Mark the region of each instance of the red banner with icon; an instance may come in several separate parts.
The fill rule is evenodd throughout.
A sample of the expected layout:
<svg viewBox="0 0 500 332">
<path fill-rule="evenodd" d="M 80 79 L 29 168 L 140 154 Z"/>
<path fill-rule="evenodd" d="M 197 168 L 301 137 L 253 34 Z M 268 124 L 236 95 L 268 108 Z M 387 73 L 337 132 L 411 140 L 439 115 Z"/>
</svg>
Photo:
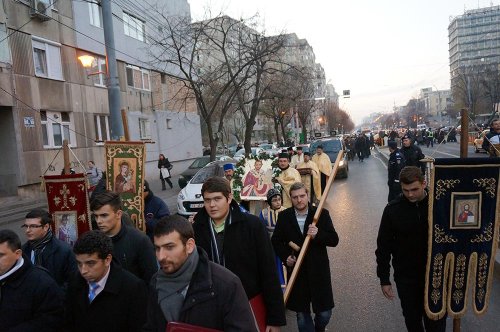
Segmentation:
<svg viewBox="0 0 500 332">
<path fill-rule="evenodd" d="M 87 182 L 85 174 L 72 174 L 70 175 L 62 175 L 44 176 L 49 213 L 52 215 L 53 222 L 52 227 L 55 237 L 71 246 L 73 246 L 80 235 L 90 230 L 91 226 L 88 194 L 86 184 Z"/>
</svg>

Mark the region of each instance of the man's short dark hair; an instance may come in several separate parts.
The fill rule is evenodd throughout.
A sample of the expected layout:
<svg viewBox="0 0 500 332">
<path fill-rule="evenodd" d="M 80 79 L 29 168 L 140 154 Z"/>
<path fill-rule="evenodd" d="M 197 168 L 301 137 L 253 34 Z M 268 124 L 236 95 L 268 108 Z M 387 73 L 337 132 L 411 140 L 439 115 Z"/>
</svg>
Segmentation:
<svg viewBox="0 0 500 332">
<path fill-rule="evenodd" d="M 194 231 L 192 226 L 190 222 L 183 217 L 179 215 L 171 215 L 163 218 L 159 221 L 155 227 L 154 232 L 154 237 L 160 237 L 171 233 L 177 231 L 180 235 L 181 240 L 184 245 L 190 238 L 194 238 Z"/>
<path fill-rule="evenodd" d="M 323 151 L 323 148 L 324 150 L 323 145 L 319 145 L 315 148 L 318 149 L 322 149 Z"/>
<path fill-rule="evenodd" d="M 6 243 L 10 250 L 15 251 L 19 249 L 21 249 L 21 243 L 20 239 L 16 233 L 11 230 L 5 229 L 4 230 L 0 230 L 0 244 Z"/>
<path fill-rule="evenodd" d="M 52 221 L 52 217 L 49 212 L 43 209 L 39 208 L 30 211 L 25 217 L 27 219 L 35 219 L 39 218 L 42 226 L 43 225 L 50 224 Z"/>
<path fill-rule="evenodd" d="M 85 233 L 78 239 L 74 245 L 73 249 L 74 255 L 86 254 L 91 255 L 97 252 L 99 259 L 104 259 L 108 257 L 108 255 L 112 254 L 113 246 L 111 238 L 106 235 L 101 231 L 94 230 Z"/>
<path fill-rule="evenodd" d="M 106 205 L 110 205 L 111 207 L 115 212 L 121 209 L 121 200 L 119 194 L 115 192 L 104 192 L 95 196 L 93 200 L 90 203 L 90 207 L 91 211 L 95 211 L 100 209 L 101 208 Z"/>
<path fill-rule="evenodd" d="M 399 178 L 400 182 L 404 184 L 410 184 L 416 181 L 423 183 L 424 181 L 424 177 L 419 167 L 413 166 L 406 166 L 401 170 Z"/>
<path fill-rule="evenodd" d="M 305 189 L 307 194 L 308 192 L 308 190 L 304 183 L 300 182 L 296 182 L 292 184 L 289 191 L 290 197 L 292 192 L 292 191 L 296 191 L 301 189 Z"/>
<path fill-rule="evenodd" d="M 231 192 L 231 189 L 230 182 L 226 179 L 222 177 L 215 176 L 209 178 L 204 182 L 202 186 L 201 191 L 202 197 L 206 193 L 213 193 L 220 192 L 228 199 Z"/>
</svg>

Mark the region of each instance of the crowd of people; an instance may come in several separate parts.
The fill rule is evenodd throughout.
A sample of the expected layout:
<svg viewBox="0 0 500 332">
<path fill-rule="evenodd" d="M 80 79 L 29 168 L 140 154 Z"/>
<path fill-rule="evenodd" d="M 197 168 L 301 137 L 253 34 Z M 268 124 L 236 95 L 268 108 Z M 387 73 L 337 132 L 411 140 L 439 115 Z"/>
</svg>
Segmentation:
<svg viewBox="0 0 500 332">
<path fill-rule="evenodd" d="M 93 230 L 81 235 L 72 246 L 55 237 L 51 229 L 52 217 L 47 211 L 36 209 L 27 214 L 23 225 L 28 241 L 22 245 L 18 236 L 10 230 L 0 230 L 0 331 L 165 331 L 167 324 L 175 322 L 200 327 L 224 331 L 279 331 L 286 323 L 285 308 L 295 312 L 299 331 L 325 331 L 331 318 L 334 302 L 327 248 L 338 246 L 339 238 L 328 210 L 323 209 L 317 222 L 313 223 L 317 202 L 322 198 L 331 168 L 331 161 L 321 146 L 312 154 L 301 150 L 283 152 L 278 155 L 279 174 L 273 181 L 279 183 L 283 189 L 268 188 L 266 196 L 267 206 L 256 216 L 243 209 L 233 197 L 234 165 L 224 165 L 225 177 L 209 177 L 202 186 L 203 208 L 189 221 L 178 215 L 171 215 L 166 204 L 153 194 L 146 180 L 144 188 L 145 210 L 147 229 L 146 234 L 134 228 L 121 207 L 120 193 L 106 191 L 95 193 L 90 204 L 93 220 Z M 395 297 L 390 276 L 391 264 L 405 322 L 409 331 L 445 331 L 446 317 L 436 321 L 429 320 L 424 313 L 424 286 L 427 251 L 427 228 L 428 196 L 424 179 L 425 169 L 421 161 L 423 153 L 408 133 L 402 137 L 401 149 L 394 139 L 389 141 L 390 155 L 388 169 L 389 202 L 382 215 L 375 254 L 382 295 L 392 301 Z M 355 151 L 361 161 L 368 156 L 374 138 L 361 135 L 345 138 L 348 151 Z M 286 304 L 282 298 L 288 279 L 295 268 L 301 268 Z M 311 241 L 301 266 L 295 266 L 306 237 L 310 237 Z M 169 165 L 161 157 L 157 167 L 168 169 Z M 491 142 L 500 137 L 499 129 Z"/>
</svg>

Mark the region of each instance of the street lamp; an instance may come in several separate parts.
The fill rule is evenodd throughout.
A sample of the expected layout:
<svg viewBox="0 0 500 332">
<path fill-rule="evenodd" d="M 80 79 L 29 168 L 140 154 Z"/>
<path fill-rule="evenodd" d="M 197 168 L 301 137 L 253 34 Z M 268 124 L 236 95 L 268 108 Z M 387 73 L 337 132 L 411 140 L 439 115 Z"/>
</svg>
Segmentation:
<svg viewBox="0 0 500 332">
<path fill-rule="evenodd" d="M 88 78 L 93 75 L 106 74 L 105 72 L 101 71 L 90 73 L 89 70 L 93 65 L 96 60 L 97 59 L 93 56 L 86 54 L 78 57 L 78 58 L 82 64 L 82 65 L 85 69 L 87 74 L 87 78 Z"/>
</svg>

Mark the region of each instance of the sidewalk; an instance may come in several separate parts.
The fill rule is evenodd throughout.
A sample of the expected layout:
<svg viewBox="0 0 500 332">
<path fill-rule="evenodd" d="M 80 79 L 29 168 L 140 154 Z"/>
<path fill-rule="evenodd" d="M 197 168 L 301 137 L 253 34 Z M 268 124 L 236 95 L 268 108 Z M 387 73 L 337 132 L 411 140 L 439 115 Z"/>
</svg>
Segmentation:
<svg viewBox="0 0 500 332">
<path fill-rule="evenodd" d="M 388 162 L 389 156 L 389 151 L 388 147 L 381 147 L 375 146 L 375 150 L 380 153 L 379 154 L 382 160 L 383 160 L 386 162 Z M 497 249 L 495 260 L 496 260 L 496 268 L 499 269 L 500 269 L 500 249 Z"/>
<path fill-rule="evenodd" d="M 166 185 L 167 189 L 164 191 L 161 190 L 161 181 L 158 177 L 154 179 L 148 179 L 149 185 L 155 196 L 160 197 L 167 205 L 169 209 L 171 214 L 177 213 L 177 197 L 180 190 L 178 183 L 179 175 L 175 175 L 170 179 L 174 187 L 171 190 L 167 182 Z"/>
</svg>

